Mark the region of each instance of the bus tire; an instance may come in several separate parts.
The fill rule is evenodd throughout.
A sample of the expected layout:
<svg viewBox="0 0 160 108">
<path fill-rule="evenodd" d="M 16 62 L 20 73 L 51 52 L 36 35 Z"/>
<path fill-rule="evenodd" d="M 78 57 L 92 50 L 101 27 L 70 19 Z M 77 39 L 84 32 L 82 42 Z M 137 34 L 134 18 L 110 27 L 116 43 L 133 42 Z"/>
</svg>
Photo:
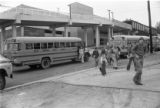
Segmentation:
<svg viewBox="0 0 160 108">
<path fill-rule="evenodd" d="M 49 68 L 51 63 L 50 59 L 48 58 L 43 58 L 41 61 L 41 68 L 44 69 Z"/>
<path fill-rule="evenodd" d="M 3 90 L 5 88 L 6 82 L 5 75 L 1 73 L 0 74 L 0 90 Z"/>
<path fill-rule="evenodd" d="M 84 58 L 84 61 L 87 62 L 89 61 L 89 56 L 86 55 Z"/>
</svg>

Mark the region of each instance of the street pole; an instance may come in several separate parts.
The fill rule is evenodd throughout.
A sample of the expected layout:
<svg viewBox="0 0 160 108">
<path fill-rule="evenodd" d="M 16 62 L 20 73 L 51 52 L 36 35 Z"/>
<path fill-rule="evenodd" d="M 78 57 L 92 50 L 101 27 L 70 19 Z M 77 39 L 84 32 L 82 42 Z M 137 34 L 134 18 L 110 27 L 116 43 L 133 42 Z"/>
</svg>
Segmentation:
<svg viewBox="0 0 160 108">
<path fill-rule="evenodd" d="M 153 53 L 152 38 L 152 29 L 151 20 L 151 16 L 150 5 L 150 1 L 149 0 L 147 1 L 148 5 L 148 13 L 149 25 L 149 29 L 150 43 L 150 53 Z"/>
<path fill-rule="evenodd" d="M 111 36 L 111 29 L 112 28 L 108 27 L 108 41 L 110 44 Z M 110 22 L 110 14 L 111 10 L 108 10 L 109 20 Z"/>
<path fill-rule="evenodd" d="M 115 13 L 111 12 L 112 16 L 112 20 L 114 20 L 114 14 Z"/>
<path fill-rule="evenodd" d="M 70 16 L 70 21 L 72 19 L 71 12 L 71 5 L 69 5 L 69 10 L 70 14 L 69 18 Z"/>
<path fill-rule="evenodd" d="M 114 20 L 114 14 L 115 13 L 111 12 L 112 16 L 112 24 Z M 113 24 L 112 26 L 112 38 L 113 36 Z"/>
<path fill-rule="evenodd" d="M 109 21 L 110 19 L 110 14 L 111 10 L 108 10 L 109 16 Z"/>
</svg>

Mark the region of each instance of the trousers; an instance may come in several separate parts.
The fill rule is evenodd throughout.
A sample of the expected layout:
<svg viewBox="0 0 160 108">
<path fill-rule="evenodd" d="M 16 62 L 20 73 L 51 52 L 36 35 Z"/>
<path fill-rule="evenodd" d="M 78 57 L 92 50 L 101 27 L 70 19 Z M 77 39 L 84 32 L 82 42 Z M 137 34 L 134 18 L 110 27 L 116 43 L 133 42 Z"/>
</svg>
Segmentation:
<svg viewBox="0 0 160 108">
<path fill-rule="evenodd" d="M 95 62 L 95 67 L 97 67 L 98 66 L 99 58 L 94 58 Z"/>
<path fill-rule="evenodd" d="M 143 67 L 143 57 L 137 57 L 139 58 L 135 57 L 134 58 L 133 63 L 134 61 L 135 69 L 136 73 L 133 79 L 134 82 L 141 82 L 142 71 Z"/>
<path fill-rule="evenodd" d="M 133 63 L 136 63 L 134 61 L 134 57 L 130 57 L 129 60 L 128 64 L 127 65 L 127 70 L 130 70 L 130 68 L 133 60 Z M 135 67 L 135 64 L 134 65 Z"/>
</svg>

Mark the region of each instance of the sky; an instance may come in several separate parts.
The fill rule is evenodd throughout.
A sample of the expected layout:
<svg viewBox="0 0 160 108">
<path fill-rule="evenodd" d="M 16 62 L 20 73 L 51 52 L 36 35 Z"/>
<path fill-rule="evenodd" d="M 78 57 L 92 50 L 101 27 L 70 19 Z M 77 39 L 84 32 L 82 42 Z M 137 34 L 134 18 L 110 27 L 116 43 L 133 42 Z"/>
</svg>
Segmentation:
<svg viewBox="0 0 160 108">
<path fill-rule="evenodd" d="M 68 5 L 74 2 L 78 2 L 89 6 L 93 8 L 94 12 L 94 14 L 104 17 L 108 18 L 109 14 L 108 15 L 108 10 L 111 10 L 113 13 L 114 18 L 118 20 L 123 21 L 127 19 L 131 19 L 139 22 L 143 24 L 148 25 L 148 15 L 147 4 L 147 0 L 0 0 L 0 4 L 5 6 L 7 7 L 0 7 L 0 12 L 2 12 L 5 10 L 9 9 L 18 5 L 23 4 L 35 7 L 52 11 L 58 11 L 64 13 L 69 13 L 69 9 Z M 153 28 L 159 20 L 160 22 L 160 0 L 150 0 L 151 10 L 152 24 Z"/>
</svg>

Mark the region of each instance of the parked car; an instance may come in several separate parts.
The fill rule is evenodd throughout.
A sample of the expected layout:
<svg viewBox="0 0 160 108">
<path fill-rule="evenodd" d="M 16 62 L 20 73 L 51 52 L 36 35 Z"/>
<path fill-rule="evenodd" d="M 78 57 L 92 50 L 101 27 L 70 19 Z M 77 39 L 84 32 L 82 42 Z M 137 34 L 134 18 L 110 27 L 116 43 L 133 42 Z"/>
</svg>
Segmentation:
<svg viewBox="0 0 160 108">
<path fill-rule="evenodd" d="M 6 82 L 6 77 L 13 78 L 12 69 L 12 65 L 9 59 L 8 59 L 4 57 L 0 54 L 0 90 L 3 90 L 5 88 Z"/>
</svg>

